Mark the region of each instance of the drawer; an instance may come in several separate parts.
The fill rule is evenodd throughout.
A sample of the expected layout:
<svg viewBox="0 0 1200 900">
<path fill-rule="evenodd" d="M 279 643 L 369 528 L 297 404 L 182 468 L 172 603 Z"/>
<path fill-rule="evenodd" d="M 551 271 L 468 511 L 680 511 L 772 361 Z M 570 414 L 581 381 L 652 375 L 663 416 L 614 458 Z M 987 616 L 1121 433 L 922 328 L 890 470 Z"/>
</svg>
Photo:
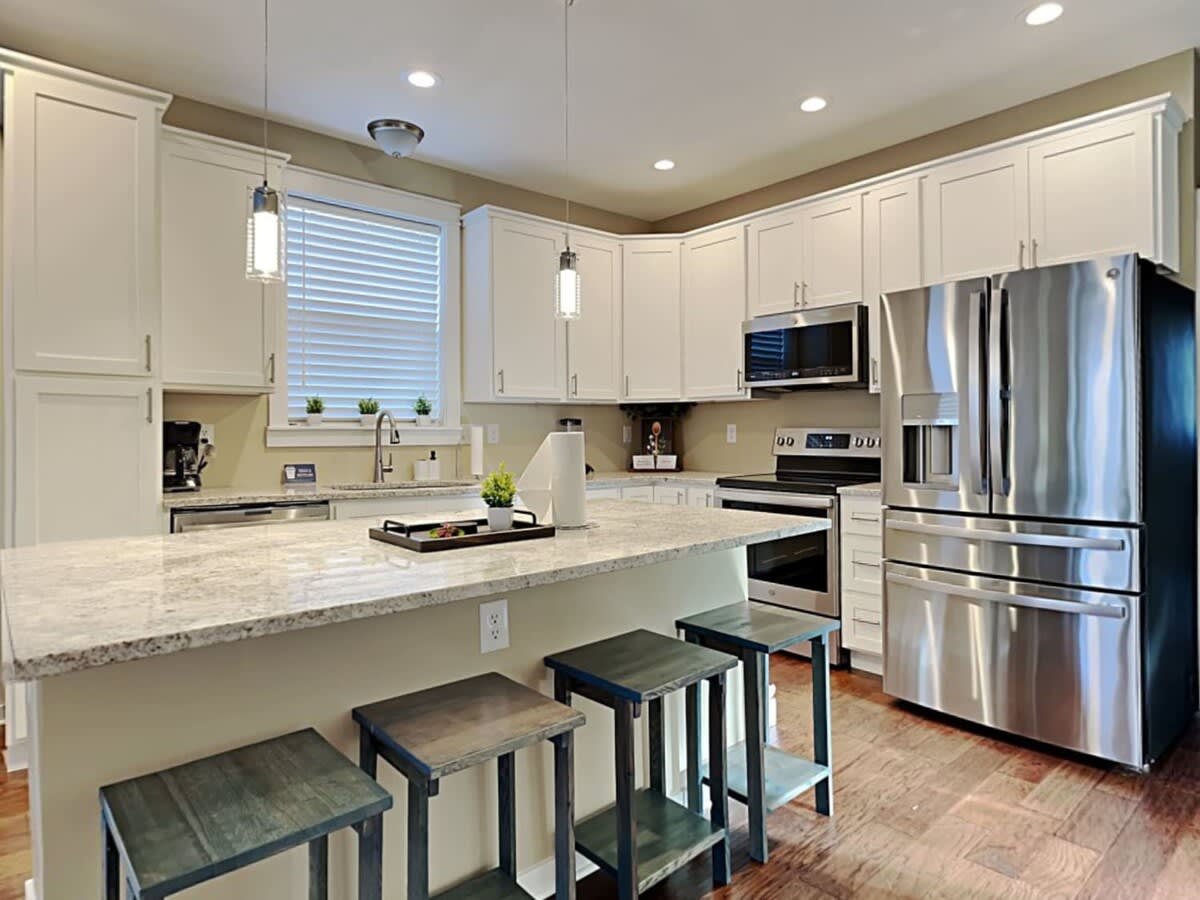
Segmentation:
<svg viewBox="0 0 1200 900">
<path fill-rule="evenodd" d="M 844 535 L 841 542 L 841 577 L 843 588 L 880 597 L 882 593 L 882 543 L 880 538 L 865 537 L 858 535 Z"/>
<path fill-rule="evenodd" d="M 641 485 L 622 488 L 622 499 L 626 501 L 645 502 L 650 503 L 654 502 L 654 487 L 651 485 Z"/>
<path fill-rule="evenodd" d="M 882 505 L 878 498 L 846 496 L 840 499 L 841 521 L 840 526 L 842 534 L 850 534 L 879 537 L 882 533 Z"/>
<path fill-rule="evenodd" d="M 852 591 L 842 591 L 842 645 L 853 650 L 882 655 L 883 620 L 881 598 L 856 593 Z"/>
</svg>

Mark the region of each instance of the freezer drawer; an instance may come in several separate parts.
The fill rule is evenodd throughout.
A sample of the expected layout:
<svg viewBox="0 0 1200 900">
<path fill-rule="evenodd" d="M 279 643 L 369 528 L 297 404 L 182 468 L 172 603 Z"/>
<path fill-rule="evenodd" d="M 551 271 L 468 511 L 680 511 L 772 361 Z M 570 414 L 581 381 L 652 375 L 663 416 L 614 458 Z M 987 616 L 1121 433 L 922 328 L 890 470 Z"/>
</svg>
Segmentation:
<svg viewBox="0 0 1200 900">
<path fill-rule="evenodd" d="M 891 561 L 1031 581 L 1135 593 L 1142 590 L 1140 568 L 1140 528 L 1006 520 L 992 518 L 887 510 L 885 516 L 884 557 Z"/>
<path fill-rule="evenodd" d="M 1047 587 L 889 563 L 885 565 L 884 604 L 884 690 L 892 696 L 991 727 L 1132 766 L 1144 765 L 1139 625 L 1141 597 Z"/>
</svg>

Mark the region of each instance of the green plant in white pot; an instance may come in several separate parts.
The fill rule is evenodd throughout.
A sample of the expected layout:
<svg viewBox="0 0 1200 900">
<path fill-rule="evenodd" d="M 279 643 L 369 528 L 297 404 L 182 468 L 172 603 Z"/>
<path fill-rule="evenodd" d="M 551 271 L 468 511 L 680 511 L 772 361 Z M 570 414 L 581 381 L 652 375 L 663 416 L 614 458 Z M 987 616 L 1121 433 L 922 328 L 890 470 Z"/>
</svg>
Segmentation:
<svg viewBox="0 0 1200 900">
<path fill-rule="evenodd" d="M 379 403 L 373 398 L 363 398 L 358 401 L 358 408 L 360 415 L 360 422 L 363 427 L 373 427 L 379 410 Z"/>
<path fill-rule="evenodd" d="M 306 403 L 307 425 L 314 426 L 320 425 L 323 420 L 324 406 L 324 402 L 320 396 L 314 396 L 307 398 Z"/>
<path fill-rule="evenodd" d="M 414 410 L 417 426 L 426 426 L 430 424 L 431 419 L 432 407 L 431 403 L 423 393 L 418 397 L 414 403 Z"/>
<path fill-rule="evenodd" d="M 489 528 L 496 530 L 511 529 L 513 521 L 513 503 L 516 492 L 516 482 L 511 474 L 502 462 L 497 470 L 490 473 L 484 480 L 481 487 L 480 496 L 488 507 L 487 515 Z"/>
</svg>

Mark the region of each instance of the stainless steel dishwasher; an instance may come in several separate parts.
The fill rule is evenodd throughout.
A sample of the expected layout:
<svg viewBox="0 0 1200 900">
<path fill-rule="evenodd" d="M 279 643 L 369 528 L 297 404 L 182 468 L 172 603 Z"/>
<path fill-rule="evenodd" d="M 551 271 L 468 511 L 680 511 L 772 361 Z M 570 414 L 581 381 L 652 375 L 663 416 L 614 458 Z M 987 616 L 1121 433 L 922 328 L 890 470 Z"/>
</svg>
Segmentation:
<svg viewBox="0 0 1200 900">
<path fill-rule="evenodd" d="M 252 503 L 173 509 L 171 516 L 171 534 L 180 533 L 271 524 L 325 521 L 331 519 L 331 510 L 328 501 L 281 501 L 264 503 Z"/>
</svg>

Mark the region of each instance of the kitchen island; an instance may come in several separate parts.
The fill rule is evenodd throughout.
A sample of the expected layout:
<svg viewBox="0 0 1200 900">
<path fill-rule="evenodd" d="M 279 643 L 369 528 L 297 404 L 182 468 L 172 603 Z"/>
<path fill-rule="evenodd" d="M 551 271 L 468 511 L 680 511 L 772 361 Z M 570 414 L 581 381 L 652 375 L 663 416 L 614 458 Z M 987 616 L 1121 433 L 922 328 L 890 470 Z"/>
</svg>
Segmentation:
<svg viewBox="0 0 1200 900">
<path fill-rule="evenodd" d="M 550 693 L 542 658 L 549 653 L 641 627 L 672 635 L 675 619 L 746 598 L 745 545 L 827 528 L 827 522 L 757 513 L 601 501 L 588 504 L 594 527 L 542 540 L 421 555 L 368 539 L 366 520 L 242 529 L 172 536 L 50 544 L 0 553 L 0 589 L 6 609 L 5 677 L 28 683 L 30 714 L 30 791 L 36 894 L 40 900 L 73 900 L 98 895 L 100 865 L 97 790 L 101 785 L 312 725 L 354 759 L 358 740 L 350 715 L 351 707 L 491 670 Z M 495 771 L 492 765 L 447 778 L 430 812 L 431 885 L 436 891 L 492 866 L 496 857 Z M 518 754 L 518 868 L 535 894 L 552 852 L 551 766 L 549 748 Z M 576 738 L 576 813 L 580 818 L 613 802 L 612 720 L 585 700 L 578 703 L 590 719 Z M 307 856 L 294 851 L 189 892 L 189 897 L 283 899 L 306 895 Z M 384 818 L 385 895 L 398 896 L 404 880 L 404 783 L 393 771 L 381 767 L 380 782 L 397 797 L 396 809 Z M 508 600 L 511 646 L 494 654 L 480 654 L 479 601 Z M 330 897 L 341 900 L 353 897 L 354 847 L 347 835 L 331 840 Z M 668 774 L 678 787 L 683 710 L 668 706 Z M 741 723 L 740 709 L 733 703 L 729 723 Z"/>
</svg>

